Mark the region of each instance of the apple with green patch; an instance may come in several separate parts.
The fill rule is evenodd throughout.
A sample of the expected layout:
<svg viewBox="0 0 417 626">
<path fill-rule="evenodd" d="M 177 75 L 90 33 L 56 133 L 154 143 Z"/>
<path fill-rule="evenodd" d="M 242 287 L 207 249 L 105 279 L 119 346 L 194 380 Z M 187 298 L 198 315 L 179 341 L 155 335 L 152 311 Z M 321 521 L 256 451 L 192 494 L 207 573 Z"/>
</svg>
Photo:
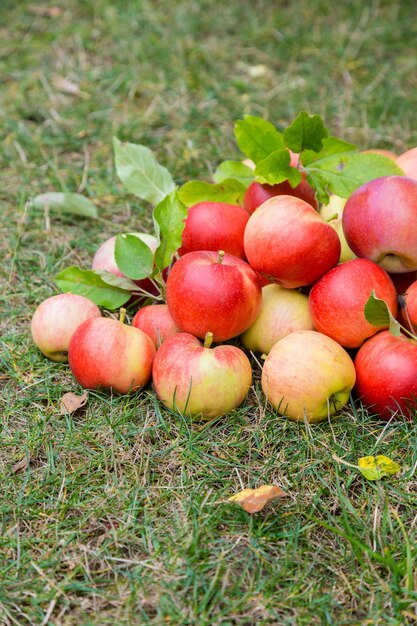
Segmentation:
<svg viewBox="0 0 417 626">
<path fill-rule="evenodd" d="M 348 353 L 337 342 L 323 334 L 312 330 L 303 330 L 289 334 L 274 345 L 265 361 L 262 372 L 262 388 L 267 399 L 278 412 L 293 420 L 313 423 L 321 421 L 338 413 L 347 403 L 356 379 L 355 367 Z"/>
</svg>

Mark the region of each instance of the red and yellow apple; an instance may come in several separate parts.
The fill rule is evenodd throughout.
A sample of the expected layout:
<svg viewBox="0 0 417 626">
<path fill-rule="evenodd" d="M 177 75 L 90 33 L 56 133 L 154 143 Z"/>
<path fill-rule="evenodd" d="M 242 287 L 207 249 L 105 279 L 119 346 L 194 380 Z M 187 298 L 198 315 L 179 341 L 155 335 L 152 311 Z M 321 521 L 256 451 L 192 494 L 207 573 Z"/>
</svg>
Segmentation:
<svg viewBox="0 0 417 626">
<path fill-rule="evenodd" d="M 123 394 L 131 393 L 148 383 L 151 376 L 152 364 L 155 353 L 155 347 L 149 336 L 139 329 L 113 319 L 101 317 L 83 322 L 76 330 L 70 339 L 68 354 L 70 368 L 75 378 L 82 387 L 90 389 L 105 388 L 110 388 Z"/>
<path fill-rule="evenodd" d="M 211 419 L 229 412 L 240 405 L 247 396 L 252 380 L 252 372 L 250 363 L 244 352 L 235 346 L 224 345 L 211 348 L 212 334 L 208 333 L 204 345 L 195 337 L 188 333 L 179 333 L 168 338 L 158 350 L 155 356 L 152 375 L 154 387 L 158 397 L 165 406 L 184 415 L 206 419 Z"/>
<path fill-rule="evenodd" d="M 289 334 L 274 345 L 265 361 L 262 372 L 262 388 L 267 399 L 278 412 L 294 420 L 305 420 L 312 423 L 321 421 L 338 413 L 347 403 L 356 378 L 354 365 L 348 353 L 334 340 L 316 331 L 304 330 Z"/>
<path fill-rule="evenodd" d="M 404 176 L 385 176 L 373 180 L 363 185 L 351 194 L 345 206 L 342 219 L 344 232 L 348 245 L 357 256 L 368 259 L 377 263 L 388 272 L 396 273 L 409 272 L 417 269 L 417 181 Z"/>
<path fill-rule="evenodd" d="M 264 203 L 251 215 L 245 230 L 244 241 L 246 257 L 253 268 L 262 275 L 286 288 L 296 288 L 314 283 L 317 280 L 338 262 L 341 250 L 340 240 L 336 232 L 307 202 L 293 196 L 283 195 L 272 198 Z"/>
<path fill-rule="evenodd" d="M 48 298 L 41 303 L 34 312 L 31 322 L 31 332 L 33 340 L 41 352 L 50 359 L 57 362 L 68 362 L 68 347 L 72 335 L 79 325 L 89 319 L 101 317 L 101 313 L 98 307 L 90 300 L 84 296 L 68 293 L 62 293 Z"/>
</svg>

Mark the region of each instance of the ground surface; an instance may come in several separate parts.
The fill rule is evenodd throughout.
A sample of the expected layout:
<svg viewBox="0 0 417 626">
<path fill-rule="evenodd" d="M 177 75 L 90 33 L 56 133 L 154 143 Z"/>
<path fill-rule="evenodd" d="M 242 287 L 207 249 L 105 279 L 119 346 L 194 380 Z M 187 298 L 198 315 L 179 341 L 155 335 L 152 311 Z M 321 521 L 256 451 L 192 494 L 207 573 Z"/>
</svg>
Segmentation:
<svg viewBox="0 0 417 626">
<path fill-rule="evenodd" d="M 91 392 L 87 406 L 71 418 L 58 415 L 59 400 L 64 392 L 78 389 L 67 368 L 45 360 L 31 343 L 28 323 L 36 304 L 56 291 L 52 277 L 64 266 L 75 263 L 87 267 L 98 244 L 113 233 L 150 226 L 150 208 L 124 192 L 114 173 L 111 136 L 149 145 L 180 183 L 194 177 L 207 178 L 221 159 L 239 157 L 233 138 L 233 121 L 247 112 L 265 117 L 278 124 L 288 124 L 302 108 L 322 115 L 333 133 L 364 147 L 389 148 L 399 153 L 417 144 L 417 26 L 413 2 L 268 2 L 73 0 L 56 3 L 2 0 L 0 7 L 0 132 L 2 141 L 0 177 L 2 281 L 0 384 L 3 399 L 0 441 L 0 623 L 10 625 L 129 625 L 142 624 L 217 625 L 412 624 L 417 620 L 417 506 L 417 426 L 401 422 L 386 426 L 352 405 L 338 420 L 308 428 L 270 413 L 259 390 L 259 375 L 246 404 L 232 415 L 202 427 L 173 417 L 159 407 L 151 388 L 130 398 Z M 26 200 L 40 192 L 64 189 L 84 192 L 100 208 L 100 221 L 49 216 L 26 206 Z M 292 495 L 252 517 L 223 500 L 241 487 L 275 482 Z M 354 470 L 332 459 L 333 454 L 355 464 L 361 455 L 386 453 L 403 466 L 400 476 L 372 484 Z M 62 92 L 62 77 L 79 85 L 81 93 L 73 96 Z M 16 472 L 15 464 L 27 458 L 29 465 Z"/>
</svg>

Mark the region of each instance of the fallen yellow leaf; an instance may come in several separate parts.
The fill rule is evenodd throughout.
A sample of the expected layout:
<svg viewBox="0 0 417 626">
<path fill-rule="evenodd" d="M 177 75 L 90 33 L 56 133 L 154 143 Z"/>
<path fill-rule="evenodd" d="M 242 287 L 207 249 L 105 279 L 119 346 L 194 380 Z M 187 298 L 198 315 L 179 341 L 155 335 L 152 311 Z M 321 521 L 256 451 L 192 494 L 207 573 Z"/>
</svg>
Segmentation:
<svg viewBox="0 0 417 626">
<path fill-rule="evenodd" d="M 247 488 L 228 498 L 228 501 L 239 504 L 247 513 L 254 513 L 260 511 L 268 503 L 276 499 L 288 496 L 288 494 L 279 487 L 275 485 L 264 485 L 255 489 Z"/>
<path fill-rule="evenodd" d="M 369 480 L 378 480 L 385 476 L 396 474 L 401 468 L 399 464 L 393 461 L 389 457 L 382 455 L 378 455 L 376 456 L 369 456 L 363 457 L 358 460 L 358 467 L 361 473 Z"/>
<path fill-rule="evenodd" d="M 65 393 L 62 397 L 60 403 L 60 415 L 71 414 L 86 404 L 88 399 L 88 394 L 85 390 L 81 396 L 76 394 L 72 392 Z"/>
</svg>

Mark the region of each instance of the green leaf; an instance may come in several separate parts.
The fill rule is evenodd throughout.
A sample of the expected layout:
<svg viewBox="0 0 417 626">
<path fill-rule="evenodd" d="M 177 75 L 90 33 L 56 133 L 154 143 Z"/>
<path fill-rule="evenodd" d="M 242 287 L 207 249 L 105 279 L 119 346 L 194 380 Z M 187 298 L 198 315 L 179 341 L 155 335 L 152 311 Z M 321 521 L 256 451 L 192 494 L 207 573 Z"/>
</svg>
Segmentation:
<svg viewBox="0 0 417 626">
<path fill-rule="evenodd" d="M 61 271 L 58 275 L 54 277 L 54 281 L 62 291 L 82 295 L 88 298 L 98 305 L 103 306 L 111 310 L 117 309 L 128 301 L 131 296 L 131 292 L 119 287 L 113 286 L 103 280 L 99 274 L 92 270 L 83 270 L 76 266 L 71 266 Z"/>
<path fill-rule="evenodd" d="M 168 170 L 158 163 L 151 150 L 145 146 L 139 144 L 123 143 L 115 137 L 113 138 L 116 170 L 120 179 L 128 191 L 152 204 L 156 204 L 160 201 L 175 188 L 175 184 Z"/>
<path fill-rule="evenodd" d="M 96 218 L 98 217 L 97 209 L 94 204 L 81 194 L 65 192 L 50 192 L 38 195 L 32 200 L 32 204 L 35 208 L 44 210 L 47 206 L 49 210 L 81 216 L 85 217 Z"/>
<path fill-rule="evenodd" d="M 235 135 L 239 148 L 245 155 L 256 163 L 267 157 L 270 153 L 285 148 L 283 135 L 277 130 L 273 124 L 261 118 L 254 116 L 246 115 L 243 120 L 238 120 L 235 124 Z"/>
<path fill-rule="evenodd" d="M 323 139 L 328 136 L 328 132 L 324 125 L 322 118 L 318 115 L 308 115 L 304 110 L 296 118 L 284 131 L 283 137 L 286 146 L 294 152 L 299 153 L 305 150 L 312 150 L 318 153 L 322 148 Z"/>
<path fill-rule="evenodd" d="M 357 147 L 353 144 L 337 138 L 333 136 L 329 136 L 323 139 L 321 151 L 317 152 L 313 150 L 305 150 L 301 155 L 301 161 L 304 166 L 307 166 L 315 161 L 319 161 L 327 157 L 337 154 L 344 156 L 349 153 L 357 150 Z"/>
<path fill-rule="evenodd" d="M 160 243 L 155 253 L 155 264 L 161 271 L 170 264 L 175 253 L 181 245 L 182 241 L 182 235 L 185 225 L 185 220 L 187 216 L 187 208 L 180 199 L 177 191 L 173 191 L 154 208 L 153 217 L 156 232 Z"/>
<path fill-rule="evenodd" d="M 371 481 L 378 480 L 385 476 L 393 475 L 399 472 L 401 468 L 399 464 L 393 461 L 388 457 L 384 455 L 377 455 L 376 457 L 372 456 L 363 457 L 358 460 L 358 468 L 364 477 Z"/>
<path fill-rule="evenodd" d="M 143 279 L 149 276 L 153 270 L 153 253 L 147 244 L 134 234 L 125 233 L 117 235 L 115 246 L 115 257 L 116 263 L 121 272 L 129 278 L 133 280 Z"/>
<path fill-rule="evenodd" d="M 255 177 L 258 182 L 273 185 L 288 179 L 293 188 L 297 186 L 301 181 L 301 174 L 298 169 L 290 166 L 290 152 L 286 149 L 274 151 L 267 157 L 258 163 L 255 169 Z"/>
<path fill-rule="evenodd" d="M 104 282 L 109 285 L 125 290 L 132 292 L 133 291 L 137 291 L 137 287 L 136 283 L 132 280 L 124 276 L 119 276 L 111 272 L 103 270 L 94 270 L 95 274 L 101 277 Z"/>
<path fill-rule="evenodd" d="M 197 203 L 204 201 L 222 202 L 241 205 L 246 189 L 242 183 L 234 179 L 227 179 L 217 184 L 212 184 L 202 181 L 190 181 L 182 186 L 178 192 L 180 200 L 187 206 L 191 206 Z"/>
<path fill-rule="evenodd" d="M 226 160 L 219 164 L 213 176 L 215 182 L 220 183 L 227 179 L 234 179 L 239 181 L 246 187 L 252 183 L 254 179 L 254 173 L 252 169 L 240 161 Z"/>
<path fill-rule="evenodd" d="M 376 154 L 360 154 L 356 153 L 343 155 L 337 154 L 333 155 L 314 162 L 305 168 L 307 173 L 307 179 L 318 193 L 319 199 L 321 194 L 330 191 L 344 198 L 348 198 L 358 187 L 378 177 L 394 175 L 401 175 L 401 171 L 395 163 L 390 159 L 382 155 Z"/>
<path fill-rule="evenodd" d="M 394 317 L 385 301 L 376 296 L 375 290 L 373 290 L 364 308 L 364 314 L 367 321 L 371 324 L 377 327 L 383 328 L 389 327 L 390 332 L 395 336 L 401 336 L 401 326 L 397 320 Z"/>
</svg>

